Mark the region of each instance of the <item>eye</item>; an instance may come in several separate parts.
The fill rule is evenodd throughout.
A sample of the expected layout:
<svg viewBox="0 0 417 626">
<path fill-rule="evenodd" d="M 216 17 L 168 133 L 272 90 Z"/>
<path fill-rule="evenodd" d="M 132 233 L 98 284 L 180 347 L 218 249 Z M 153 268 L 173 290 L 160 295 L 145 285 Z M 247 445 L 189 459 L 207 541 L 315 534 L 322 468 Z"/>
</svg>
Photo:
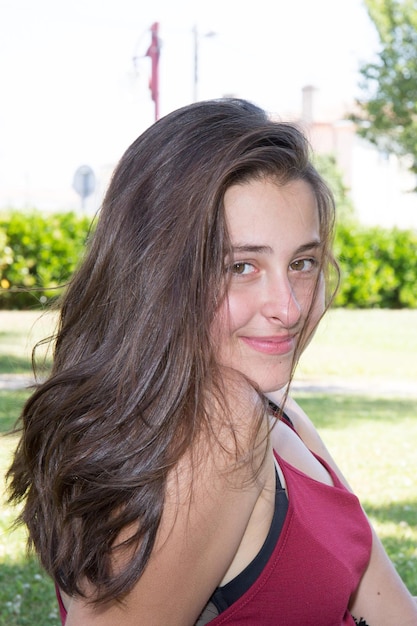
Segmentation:
<svg viewBox="0 0 417 626">
<path fill-rule="evenodd" d="M 245 262 L 236 262 L 231 265 L 230 268 L 231 273 L 237 275 L 246 275 L 251 273 L 255 270 L 252 264 Z"/>
<path fill-rule="evenodd" d="M 313 258 L 304 258 L 302 259 L 298 259 L 292 262 L 289 266 L 290 270 L 297 272 L 310 272 L 316 268 L 318 264 L 317 260 Z"/>
</svg>

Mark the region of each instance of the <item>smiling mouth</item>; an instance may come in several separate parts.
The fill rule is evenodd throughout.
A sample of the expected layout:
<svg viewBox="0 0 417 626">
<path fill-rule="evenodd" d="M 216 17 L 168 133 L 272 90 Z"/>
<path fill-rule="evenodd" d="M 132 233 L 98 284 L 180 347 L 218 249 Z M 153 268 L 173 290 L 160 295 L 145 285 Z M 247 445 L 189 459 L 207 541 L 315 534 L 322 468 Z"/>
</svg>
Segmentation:
<svg viewBox="0 0 417 626">
<path fill-rule="evenodd" d="M 279 337 L 248 337 L 244 336 L 240 339 L 248 346 L 258 352 L 269 355 L 284 355 L 294 351 L 296 344 L 295 336 L 290 335 Z"/>
</svg>

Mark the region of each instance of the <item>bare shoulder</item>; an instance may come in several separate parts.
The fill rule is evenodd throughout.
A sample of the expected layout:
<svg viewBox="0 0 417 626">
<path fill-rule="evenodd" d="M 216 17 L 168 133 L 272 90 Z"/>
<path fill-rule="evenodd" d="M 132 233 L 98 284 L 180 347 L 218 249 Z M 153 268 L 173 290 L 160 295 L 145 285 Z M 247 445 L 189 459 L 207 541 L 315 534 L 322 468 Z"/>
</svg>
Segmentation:
<svg viewBox="0 0 417 626">
<path fill-rule="evenodd" d="M 285 405 L 285 410 L 291 419 L 298 434 L 308 446 L 316 452 L 315 446 L 320 445 L 324 445 L 322 439 L 311 419 L 307 414 L 292 396 L 288 396 Z"/>
<path fill-rule="evenodd" d="M 326 448 L 317 430 L 312 421 L 306 413 L 292 396 L 288 395 L 285 399 L 284 408 L 285 412 L 291 420 L 298 435 L 309 449 L 318 454 Z M 273 394 L 268 394 L 271 398 L 273 400 L 280 404 L 282 400 L 280 391 Z"/>
<path fill-rule="evenodd" d="M 104 606 L 96 606 L 81 600 L 73 600 L 69 606 L 67 626 L 73 626 L 81 623 L 85 626 L 106 625 L 130 626 L 170 624 L 174 626 L 185 626 L 194 624 L 214 589 L 220 584 L 236 556 L 259 497 L 262 492 L 264 479 L 262 466 L 254 479 L 250 463 L 239 462 L 233 446 L 237 436 L 244 452 L 246 436 L 242 431 L 244 422 L 242 412 L 250 413 L 250 409 L 242 403 L 238 408 L 235 429 L 221 428 L 215 437 L 202 439 L 197 447 L 185 455 L 170 473 L 167 483 L 163 515 L 152 554 L 144 572 L 134 587 L 121 602 L 114 602 Z M 265 450 L 261 444 L 265 439 L 261 438 L 259 444 L 259 459 L 263 458 Z M 123 563 L 115 562 L 115 568 L 122 567 Z"/>
<path fill-rule="evenodd" d="M 292 396 L 288 395 L 285 400 L 284 410 L 293 423 L 296 433 L 310 451 L 317 455 L 326 461 L 335 472 L 348 489 L 351 489 L 347 481 L 328 449 L 311 419 L 298 403 Z M 271 399 L 279 404 L 282 399 L 281 391 L 268 395 Z"/>
</svg>

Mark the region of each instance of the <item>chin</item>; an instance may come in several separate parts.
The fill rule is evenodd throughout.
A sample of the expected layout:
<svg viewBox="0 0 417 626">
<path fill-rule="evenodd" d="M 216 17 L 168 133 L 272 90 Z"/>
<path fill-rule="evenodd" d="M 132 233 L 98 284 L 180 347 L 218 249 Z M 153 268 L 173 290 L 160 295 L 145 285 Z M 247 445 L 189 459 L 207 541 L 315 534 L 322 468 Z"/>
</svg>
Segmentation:
<svg viewBox="0 0 417 626">
<path fill-rule="evenodd" d="M 268 386 L 264 386 L 261 388 L 261 392 L 265 395 L 275 392 L 287 390 L 286 389 L 288 386 L 290 381 L 287 381 L 283 383 L 279 383 L 273 386 L 272 385 Z"/>
<path fill-rule="evenodd" d="M 280 378 L 281 379 L 274 378 L 274 379 L 254 381 L 254 385 L 264 394 L 266 394 L 286 389 L 290 382 L 290 378 L 289 376 L 284 379 Z"/>
</svg>

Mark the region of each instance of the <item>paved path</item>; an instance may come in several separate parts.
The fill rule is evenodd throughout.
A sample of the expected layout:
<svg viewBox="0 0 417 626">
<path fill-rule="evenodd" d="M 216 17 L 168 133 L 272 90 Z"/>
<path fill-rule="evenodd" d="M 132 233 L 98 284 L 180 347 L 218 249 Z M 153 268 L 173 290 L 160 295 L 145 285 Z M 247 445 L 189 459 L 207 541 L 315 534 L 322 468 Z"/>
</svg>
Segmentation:
<svg viewBox="0 0 417 626">
<path fill-rule="evenodd" d="M 350 394 L 365 395 L 390 396 L 407 397 L 417 397 L 417 381 L 405 381 L 405 382 L 385 380 L 369 381 L 361 379 L 357 380 L 331 379 L 329 377 L 326 381 L 314 380 L 297 380 L 292 382 L 292 389 L 299 392 L 314 393 Z M 0 376 L 0 390 L 11 390 L 28 388 L 33 383 L 33 379 L 30 375 L 22 374 L 4 374 Z"/>
<path fill-rule="evenodd" d="M 33 382 L 32 376 L 24 374 L 0 374 L 0 390 L 10 390 L 23 389 L 29 387 Z"/>
<path fill-rule="evenodd" d="M 291 384 L 293 389 L 302 392 L 311 393 L 315 392 L 320 393 L 347 394 L 384 396 L 413 397 L 417 397 L 417 381 L 407 381 L 403 382 L 399 381 L 383 380 L 360 380 L 328 379 L 325 381 L 314 380 L 295 381 Z"/>
</svg>

